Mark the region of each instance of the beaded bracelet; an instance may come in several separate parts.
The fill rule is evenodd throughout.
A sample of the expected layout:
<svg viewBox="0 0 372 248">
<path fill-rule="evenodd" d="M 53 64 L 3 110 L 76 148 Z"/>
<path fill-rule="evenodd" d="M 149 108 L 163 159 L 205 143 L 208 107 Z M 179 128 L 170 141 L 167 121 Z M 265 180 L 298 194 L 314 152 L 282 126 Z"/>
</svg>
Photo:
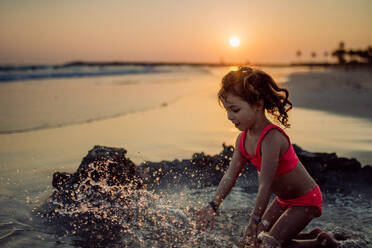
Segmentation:
<svg viewBox="0 0 372 248">
<path fill-rule="evenodd" d="M 252 219 L 256 221 L 258 223 L 260 223 L 262 219 L 256 215 L 252 213 L 251 215 Z"/>
<path fill-rule="evenodd" d="M 266 220 L 264 220 L 256 215 L 252 213 L 250 216 L 253 217 L 251 218 L 257 222 L 257 224 L 261 224 L 260 223 L 266 228 L 269 226 L 269 222 Z"/>
</svg>

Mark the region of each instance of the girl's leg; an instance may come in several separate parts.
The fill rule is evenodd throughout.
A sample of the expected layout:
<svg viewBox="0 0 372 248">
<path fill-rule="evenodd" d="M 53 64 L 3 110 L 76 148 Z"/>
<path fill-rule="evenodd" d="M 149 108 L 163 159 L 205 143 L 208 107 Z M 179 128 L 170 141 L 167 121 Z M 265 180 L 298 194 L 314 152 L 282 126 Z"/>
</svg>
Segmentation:
<svg viewBox="0 0 372 248">
<path fill-rule="evenodd" d="M 276 199 L 274 199 L 263 215 L 262 220 L 263 220 L 267 221 L 268 225 L 266 226 L 265 230 L 259 230 L 258 233 L 262 231 L 264 231 L 268 232 L 281 215 L 286 211 L 282 209 Z M 315 228 L 309 232 L 305 233 L 300 233 L 294 238 L 299 239 L 314 239 L 323 231 L 319 228 Z M 261 224 L 259 228 L 262 228 Z"/>
<path fill-rule="evenodd" d="M 271 229 L 274 224 L 278 219 L 284 212 L 285 210 L 282 209 L 276 200 L 277 199 L 274 199 L 269 206 L 262 217 L 262 220 L 267 222 L 269 224 L 265 226 L 265 228 L 261 225 L 259 225 L 258 233 L 262 232 L 260 231 L 264 231 L 268 232 Z"/>
<path fill-rule="evenodd" d="M 315 228 L 313 229 L 309 232 L 302 232 L 298 234 L 295 238 L 296 239 L 300 239 L 301 241 L 301 239 L 305 240 L 309 239 L 313 239 L 317 238 L 317 236 L 323 231 L 319 228 Z"/>
<path fill-rule="evenodd" d="M 332 248 L 337 248 L 339 244 L 332 236 L 324 232 L 319 229 L 320 231 L 316 238 L 312 239 L 304 240 L 292 240 L 288 243 L 287 247 L 292 248 L 313 248 L 317 247 Z"/>
<path fill-rule="evenodd" d="M 321 247 L 319 241 L 315 238 L 316 239 L 302 240 L 294 240 L 290 241 L 286 247 L 291 248 L 319 248 Z"/>
<path fill-rule="evenodd" d="M 317 239 L 319 243 L 322 247 L 336 248 L 338 245 L 339 244 L 337 240 L 335 239 L 330 235 L 325 232 L 321 232 L 318 236 Z"/>
<path fill-rule="evenodd" d="M 318 212 L 318 208 L 311 206 L 294 206 L 289 208 L 282 214 L 269 231 L 269 235 L 272 237 L 282 245 L 287 243 L 297 236 L 308 224 L 311 220 L 317 216 Z M 302 241 L 296 241 L 297 243 Z M 300 245 L 295 247 L 301 247 Z M 308 245 L 303 247 L 309 247 Z"/>
</svg>

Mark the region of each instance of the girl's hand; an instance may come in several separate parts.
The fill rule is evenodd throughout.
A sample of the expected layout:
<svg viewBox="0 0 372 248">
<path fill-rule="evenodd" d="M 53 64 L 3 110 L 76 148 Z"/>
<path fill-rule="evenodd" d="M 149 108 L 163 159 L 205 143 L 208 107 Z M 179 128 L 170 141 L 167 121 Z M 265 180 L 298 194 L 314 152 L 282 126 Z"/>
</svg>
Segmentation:
<svg viewBox="0 0 372 248">
<path fill-rule="evenodd" d="M 205 231 L 209 226 L 211 231 L 212 230 L 213 230 L 214 219 L 216 215 L 215 211 L 212 208 L 209 204 L 203 208 L 196 213 L 197 218 L 196 222 L 197 226 L 197 230 Z"/>
<path fill-rule="evenodd" d="M 247 227 L 244 235 L 241 241 L 242 244 L 246 244 L 247 241 L 247 239 L 250 245 L 249 247 L 254 247 L 252 248 L 260 247 L 258 246 L 257 233 L 257 228 L 258 226 L 256 222 L 251 220 L 248 225 L 248 227 Z"/>
</svg>

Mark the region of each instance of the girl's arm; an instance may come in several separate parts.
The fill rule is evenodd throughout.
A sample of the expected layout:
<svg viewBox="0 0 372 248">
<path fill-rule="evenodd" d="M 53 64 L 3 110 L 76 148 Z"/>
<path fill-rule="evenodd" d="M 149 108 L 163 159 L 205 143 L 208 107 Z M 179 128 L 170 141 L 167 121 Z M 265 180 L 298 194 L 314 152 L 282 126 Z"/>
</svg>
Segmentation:
<svg viewBox="0 0 372 248">
<path fill-rule="evenodd" d="M 236 140 L 234 152 L 231 160 L 228 169 L 222 178 L 218 186 L 213 198 L 212 202 L 216 205 L 216 209 L 217 209 L 219 205 L 223 202 L 224 198 L 229 194 L 232 188 L 235 184 L 240 173 L 244 167 L 246 160 L 242 156 L 240 152 L 239 144 L 240 138 L 240 134 Z"/>
<path fill-rule="evenodd" d="M 266 135 L 261 144 L 261 155 L 262 153 L 261 169 L 259 177 L 259 187 L 257 196 L 252 214 L 260 218 L 262 217 L 266 209 L 272 193 L 272 183 L 273 183 L 278 165 L 280 153 L 280 148 L 284 138 L 280 133 L 273 130 Z"/>
<path fill-rule="evenodd" d="M 243 168 L 246 161 L 240 153 L 239 145 L 240 135 L 239 135 L 236 142 L 234 152 L 228 169 L 221 180 L 214 195 L 212 202 L 200 210 L 196 214 L 197 218 L 196 225 L 197 230 L 206 230 L 210 226 L 211 230 L 213 228 L 214 217 L 216 216 L 216 212 L 219 206 L 223 201 L 225 197 L 229 194 Z"/>
</svg>

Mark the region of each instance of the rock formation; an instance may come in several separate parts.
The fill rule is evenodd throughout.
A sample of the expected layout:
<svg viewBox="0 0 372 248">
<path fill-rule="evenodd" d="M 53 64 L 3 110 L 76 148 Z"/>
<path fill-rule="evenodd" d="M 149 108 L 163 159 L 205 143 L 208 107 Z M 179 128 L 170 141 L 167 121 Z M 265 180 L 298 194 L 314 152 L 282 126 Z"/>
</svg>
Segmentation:
<svg viewBox="0 0 372 248">
<path fill-rule="evenodd" d="M 57 232 L 78 236 L 83 240 L 77 245 L 91 247 L 101 247 L 121 237 L 129 237 L 127 245 L 142 246 L 148 247 L 144 240 L 162 240 L 169 245 L 176 245 L 191 241 L 187 238 L 195 235 L 191 219 L 177 210 L 156 206 L 154 202 L 156 197 L 150 190 L 176 189 L 181 187 L 200 188 L 217 185 L 227 168 L 234 150 L 232 146 L 223 145 L 222 153 L 213 156 L 202 153 L 193 154 L 192 159 L 156 162 L 146 162 L 137 166 L 129 159 L 125 157 L 126 149 L 96 146 L 84 157 L 80 165 L 75 173 L 56 172 L 53 176 L 53 183 L 54 191 L 40 210 L 40 214 L 47 222 L 56 227 Z M 323 192 L 338 192 L 349 194 L 353 192 L 371 194 L 372 167 L 368 166 L 362 167 L 358 161 L 354 159 L 339 158 L 333 153 L 310 153 L 294 145 L 297 154 L 309 172 L 321 187 Z M 257 181 L 256 172 L 252 165 L 247 165 L 243 171 L 238 182 L 244 189 L 255 191 L 257 187 Z M 132 232 L 145 227 L 153 231 Z M 179 238 L 177 233 L 184 233 Z"/>
</svg>

